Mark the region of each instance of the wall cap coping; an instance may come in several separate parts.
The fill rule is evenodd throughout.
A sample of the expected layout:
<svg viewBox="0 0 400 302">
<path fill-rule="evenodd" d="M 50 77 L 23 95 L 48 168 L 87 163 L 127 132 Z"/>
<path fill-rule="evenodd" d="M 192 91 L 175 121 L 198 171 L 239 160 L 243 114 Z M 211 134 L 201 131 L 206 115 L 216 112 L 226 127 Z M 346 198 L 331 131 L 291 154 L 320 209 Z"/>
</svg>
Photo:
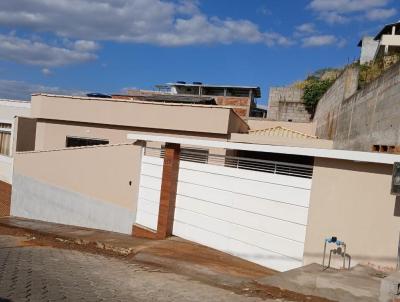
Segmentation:
<svg viewBox="0 0 400 302">
<path fill-rule="evenodd" d="M 387 164 L 392 164 L 395 162 L 400 161 L 400 155 L 376 153 L 370 152 L 355 151 L 331 149 L 312 148 L 275 145 L 240 143 L 225 141 L 202 140 L 165 136 L 138 134 L 130 133 L 132 134 L 127 134 L 127 139 L 134 140 L 151 141 L 155 142 L 172 143 L 210 148 L 215 148 L 250 151 L 297 155 L 346 160 L 361 162 L 365 162 Z"/>
</svg>

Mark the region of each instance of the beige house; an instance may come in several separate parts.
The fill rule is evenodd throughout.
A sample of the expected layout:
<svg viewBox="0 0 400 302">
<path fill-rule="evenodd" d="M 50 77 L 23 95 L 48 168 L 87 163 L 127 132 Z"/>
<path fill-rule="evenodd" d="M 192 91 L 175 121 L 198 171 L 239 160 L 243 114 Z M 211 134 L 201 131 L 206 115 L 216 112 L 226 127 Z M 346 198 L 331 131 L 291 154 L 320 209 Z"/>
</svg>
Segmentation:
<svg viewBox="0 0 400 302">
<path fill-rule="evenodd" d="M 34 150 L 40 150 L 59 149 L 71 146 L 79 146 L 105 144 L 117 144 L 127 142 L 126 135 L 133 132 L 142 133 L 161 133 L 189 137 L 200 137 L 218 139 L 227 139 L 232 132 L 244 133 L 248 132 L 248 126 L 235 112 L 228 108 L 219 106 L 173 104 L 115 99 L 107 99 L 82 97 L 60 96 L 44 94 L 32 95 L 32 110 L 31 117 L 35 119 L 37 123 L 35 137 L 35 145 Z"/>
<path fill-rule="evenodd" d="M 230 108 L 217 106 L 169 104 L 127 100 L 61 96 L 41 94 L 32 96 L 31 119 L 19 118 L 14 169 L 11 215 L 66 224 L 76 225 L 159 239 L 174 235 L 196 242 L 280 271 L 292 269 L 311 262 L 321 262 L 324 242 L 327 237 L 336 236 L 347 244 L 346 254 L 336 254 L 333 265 L 340 266 L 344 255 L 346 266 L 364 263 L 387 270 L 395 269 L 398 257 L 400 223 L 397 212 L 396 198 L 390 194 L 392 165 L 399 160 L 399 155 L 337 150 L 333 150 L 330 141 L 319 140 L 313 135 L 270 125 L 249 133 L 249 126 Z M 36 123 L 35 131 L 27 131 L 29 123 Z"/>
<path fill-rule="evenodd" d="M 11 211 L 13 215 L 98 228 L 125 233 L 132 233 L 132 219 L 135 215 L 141 157 L 141 146 L 134 146 L 127 137 L 129 133 L 170 135 L 180 137 L 219 140 L 227 140 L 232 132 L 244 133 L 248 132 L 248 126 L 232 109 L 219 106 L 174 104 L 116 99 L 108 99 L 37 94 L 32 96 L 32 108 L 30 118 L 17 118 L 18 139 L 15 144 L 17 152 L 13 178 L 13 200 L 19 201 L 12 204 Z M 189 150 L 197 152 L 192 157 L 203 159 L 210 153 L 224 154 L 225 150 L 193 149 L 188 146 Z M 158 143 L 148 144 L 161 150 L 162 145 Z M 48 200 L 41 195 L 53 196 L 52 200 Z M 33 195 L 39 197 L 36 204 L 32 199 Z"/>
</svg>

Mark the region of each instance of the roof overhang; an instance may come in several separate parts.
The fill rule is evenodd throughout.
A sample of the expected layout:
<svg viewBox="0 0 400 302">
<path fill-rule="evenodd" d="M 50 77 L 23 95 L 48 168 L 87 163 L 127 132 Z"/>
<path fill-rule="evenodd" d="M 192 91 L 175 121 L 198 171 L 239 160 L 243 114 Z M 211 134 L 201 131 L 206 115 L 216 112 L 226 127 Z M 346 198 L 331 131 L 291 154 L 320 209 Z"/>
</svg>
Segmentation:
<svg viewBox="0 0 400 302">
<path fill-rule="evenodd" d="M 391 33 L 391 28 L 394 26 L 400 25 L 400 22 L 394 22 L 396 23 L 391 23 L 384 26 L 379 33 L 375 36 L 374 40 L 380 40 L 381 36 L 387 33 Z"/>
<path fill-rule="evenodd" d="M 360 162 L 365 162 L 387 164 L 392 164 L 395 162 L 400 161 L 400 155 L 366 152 L 342 150 L 324 149 L 299 147 L 281 146 L 240 143 L 236 143 L 227 141 L 203 140 L 166 136 L 149 135 L 132 133 L 133 134 L 127 134 L 127 138 L 131 140 L 150 141 L 154 142 L 171 143 L 210 148 L 216 148 L 260 152 L 284 154 L 297 155 L 345 160 Z"/>
</svg>

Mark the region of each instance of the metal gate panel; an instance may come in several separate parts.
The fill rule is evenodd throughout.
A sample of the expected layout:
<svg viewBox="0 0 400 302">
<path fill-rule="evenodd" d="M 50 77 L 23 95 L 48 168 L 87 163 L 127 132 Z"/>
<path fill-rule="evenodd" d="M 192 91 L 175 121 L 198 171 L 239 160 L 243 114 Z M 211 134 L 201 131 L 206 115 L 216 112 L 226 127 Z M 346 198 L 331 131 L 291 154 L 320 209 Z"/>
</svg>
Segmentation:
<svg viewBox="0 0 400 302">
<path fill-rule="evenodd" d="M 135 223 L 142 225 L 153 230 L 157 229 L 158 216 L 160 199 L 161 182 L 162 176 L 163 160 L 162 158 L 143 155 L 142 158 L 142 162 L 140 179 L 137 211 Z"/>
</svg>

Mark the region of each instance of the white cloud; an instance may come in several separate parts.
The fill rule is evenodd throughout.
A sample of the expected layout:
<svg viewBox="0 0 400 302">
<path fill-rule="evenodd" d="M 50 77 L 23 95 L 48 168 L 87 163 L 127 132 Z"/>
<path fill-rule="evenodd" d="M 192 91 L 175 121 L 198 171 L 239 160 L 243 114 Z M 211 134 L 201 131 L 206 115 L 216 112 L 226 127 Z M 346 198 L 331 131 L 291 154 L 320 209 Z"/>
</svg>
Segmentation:
<svg viewBox="0 0 400 302">
<path fill-rule="evenodd" d="M 311 33 L 316 32 L 315 24 L 311 23 L 304 23 L 304 24 L 297 26 L 296 29 L 297 31 L 307 33 Z"/>
<path fill-rule="evenodd" d="M 191 15 L 200 13 L 199 6 L 199 1 L 197 0 L 180 0 L 176 8 L 176 11 L 184 15 Z"/>
<path fill-rule="evenodd" d="M 55 94 L 78 95 L 83 95 L 86 93 L 78 90 L 63 89 L 59 87 L 55 87 L 36 84 L 32 84 L 21 81 L 7 80 L 0 80 L 0 98 L 19 100 L 30 100 L 31 94 L 36 93 L 51 93 Z"/>
<path fill-rule="evenodd" d="M 362 11 L 366 11 L 373 8 L 382 7 L 386 6 L 389 2 L 389 0 L 334 0 L 336 1 L 328 0 L 312 0 L 310 4 L 310 8 L 316 11 L 331 11 L 341 13 L 358 12 Z"/>
<path fill-rule="evenodd" d="M 327 23 L 332 24 L 344 24 L 350 21 L 349 17 L 347 17 L 336 12 L 321 12 L 319 18 Z"/>
<path fill-rule="evenodd" d="M 358 18 L 362 17 L 371 20 L 382 20 L 393 16 L 397 13 L 395 9 L 387 7 L 391 0 L 320 0 L 312 0 L 308 7 L 318 14 L 319 19 L 331 24 L 342 24 L 347 22 L 354 18 Z"/>
<path fill-rule="evenodd" d="M 397 10 L 393 8 L 391 9 L 374 9 L 370 11 L 368 11 L 366 15 L 367 19 L 374 21 L 377 20 L 384 20 L 396 15 L 397 11 Z"/>
<path fill-rule="evenodd" d="M 265 33 L 264 36 L 264 42 L 269 46 L 279 45 L 284 46 L 290 46 L 296 44 L 296 41 L 290 38 L 289 38 L 277 33 Z"/>
<path fill-rule="evenodd" d="M 296 26 L 294 34 L 297 38 L 298 37 L 304 36 L 316 33 L 317 31 L 315 24 L 311 23 L 305 23 L 298 26 Z"/>
<path fill-rule="evenodd" d="M 99 49 L 99 45 L 95 42 L 94 41 L 82 40 L 78 40 L 74 42 L 74 49 L 78 51 L 85 52 L 90 52 Z"/>
<path fill-rule="evenodd" d="M 209 17 L 200 11 L 198 0 L 182 0 L 177 2 L 156 0 L 60 0 L 55 1 L 43 0 L 15 0 L 13 1 L 0 1 L 0 25 L 16 28 L 25 28 L 39 32 L 51 32 L 59 36 L 75 40 L 132 42 L 137 43 L 147 43 L 168 46 L 175 46 L 199 44 L 244 42 L 245 43 L 265 43 L 269 45 L 286 45 L 287 41 L 281 38 L 270 39 L 271 34 L 277 35 L 279 34 L 261 31 L 256 24 L 247 20 L 222 19 L 215 17 Z"/>
<path fill-rule="evenodd" d="M 302 46 L 305 47 L 318 47 L 330 45 L 334 44 L 338 42 L 338 38 L 332 35 L 317 35 L 308 37 L 302 39 Z"/>
<path fill-rule="evenodd" d="M 61 66 L 69 64 L 80 63 L 96 59 L 96 55 L 87 51 L 84 51 L 76 49 L 71 49 L 53 46 L 40 42 L 21 38 L 11 35 L 4 35 L 0 34 L 0 59 L 14 61 L 18 63 L 41 66 L 42 67 L 50 67 Z"/>
<path fill-rule="evenodd" d="M 48 76 L 52 74 L 51 70 L 47 68 L 42 68 L 41 72 L 45 75 Z"/>
</svg>

